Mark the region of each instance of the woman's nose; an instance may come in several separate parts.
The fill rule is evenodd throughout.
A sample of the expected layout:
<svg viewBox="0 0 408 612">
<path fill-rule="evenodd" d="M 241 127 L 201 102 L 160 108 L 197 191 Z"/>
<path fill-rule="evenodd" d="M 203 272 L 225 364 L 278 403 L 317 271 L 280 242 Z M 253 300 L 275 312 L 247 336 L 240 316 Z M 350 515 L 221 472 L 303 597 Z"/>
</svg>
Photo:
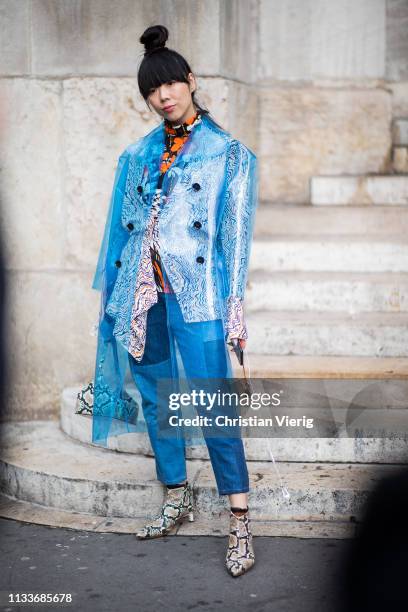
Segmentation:
<svg viewBox="0 0 408 612">
<path fill-rule="evenodd" d="M 163 101 L 167 100 L 169 96 L 168 95 L 168 87 L 165 85 L 161 85 L 159 89 L 159 91 L 160 99 Z"/>
</svg>

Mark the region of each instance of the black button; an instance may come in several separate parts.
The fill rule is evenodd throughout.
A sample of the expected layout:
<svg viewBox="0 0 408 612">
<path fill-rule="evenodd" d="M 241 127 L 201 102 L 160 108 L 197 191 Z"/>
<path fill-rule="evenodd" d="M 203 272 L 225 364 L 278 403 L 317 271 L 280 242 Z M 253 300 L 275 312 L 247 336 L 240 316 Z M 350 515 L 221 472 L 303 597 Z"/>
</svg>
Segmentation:
<svg viewBox="0 0 408 612">
<path fill-rule="evenodd" d="M 201 222 L 197 221 L 194 222 L 194 227 L 199 228 L 197 229 L 201 228 L 201 224 L 202 226 Z"/>
<path fill-rule="evenodd" d="M 127 226 L 130 231 L 134 229 L 134 225 L 132 223 L 128 223 Z"/>
<path fill-rule="evenodd" d="M 143 187 L 140 185 L 138 185 L 137 190 L 140 194 L 141 193 L 143 192 Z"/>
<path fill-rule="evenodd" d="M 202 263 L 204 262 L 204 258 L 202 256 L 198 256 L 196 259 L 196 260 L 198 263 Z"/>
<path fill-rule="evenodd" d="M 201 186 L 197 183 L 195 183 L 192 185 L 193 189 L 197 191 L 201 189 Z"/>
<path fill-rule="evenodd" d="M 118 260 L 115 262 L 115 266 L 119 268 L 121 267 L 121 262 L 122 261 Z"/>
</svg>

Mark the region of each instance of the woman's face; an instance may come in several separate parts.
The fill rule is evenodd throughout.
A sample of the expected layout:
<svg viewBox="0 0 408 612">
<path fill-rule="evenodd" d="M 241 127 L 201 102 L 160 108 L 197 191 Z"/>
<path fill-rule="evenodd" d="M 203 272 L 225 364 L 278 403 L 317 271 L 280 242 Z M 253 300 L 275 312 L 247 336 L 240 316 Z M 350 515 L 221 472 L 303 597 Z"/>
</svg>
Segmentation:
<svg viewBox="0 0 408 612">
<path fill-rule="evenodd" d="M 195 79 L 192 73 L 188 74 L 189 83 L 174 81 L 170 81 L 151 91 L 147 99 L 147 101 L 159 115 L 176 125 L 185 121 L 195 112 L 191 94 L 195 91 L 196 86 Z"/>
</svg>

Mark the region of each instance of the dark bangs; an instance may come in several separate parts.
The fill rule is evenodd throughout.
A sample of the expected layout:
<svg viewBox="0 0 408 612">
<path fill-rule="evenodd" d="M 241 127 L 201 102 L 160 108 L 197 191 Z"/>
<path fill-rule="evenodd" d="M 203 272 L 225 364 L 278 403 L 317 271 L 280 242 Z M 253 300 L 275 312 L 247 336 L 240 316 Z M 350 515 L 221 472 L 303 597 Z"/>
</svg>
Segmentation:
<svg viewBox="0 0 408 612">
<path fill-rule="evenodd" d="M 187 75 L 192 72 L 187 62 L 180 54 L 173 50 L 166 48 L 163 48 L 150 54 L 144 56 L 138 71 L 138 85 L 141 94 L 146 101 L 152 88 L 157 88 L 171 80 L 188 83 Z"/>
</svg>

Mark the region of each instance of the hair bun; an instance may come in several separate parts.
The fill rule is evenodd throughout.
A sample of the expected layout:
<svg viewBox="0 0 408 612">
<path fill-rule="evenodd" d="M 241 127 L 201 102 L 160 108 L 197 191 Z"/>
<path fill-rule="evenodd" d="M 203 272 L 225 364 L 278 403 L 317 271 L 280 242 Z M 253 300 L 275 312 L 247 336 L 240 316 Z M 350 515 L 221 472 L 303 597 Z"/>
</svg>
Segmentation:
<svg viewBox="0 0 408 612">
<path fill-rule="evenodd" d="M 142 35 L 139 40 L 144 45 L 145 49 L 145 55 L 160 49 L 163 49 L 168 38 L 169 33 L 167 27 L 160 25 L 156 25 L 147 28 Z"/>
</svg>

